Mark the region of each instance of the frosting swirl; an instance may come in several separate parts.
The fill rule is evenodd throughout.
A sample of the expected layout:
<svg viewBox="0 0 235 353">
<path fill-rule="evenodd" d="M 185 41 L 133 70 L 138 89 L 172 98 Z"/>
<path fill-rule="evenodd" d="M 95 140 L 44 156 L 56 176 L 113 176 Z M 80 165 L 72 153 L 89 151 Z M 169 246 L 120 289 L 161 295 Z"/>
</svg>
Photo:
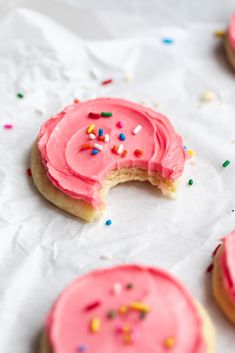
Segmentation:
<svg viewBox="0 0 235 353">
<path fill-rule="evenodd" d="M 155 171 L 163 178 L 173 180 L 177 179 L 183 172 L 186 156 L 183 146 L 182 138 L 177 134 L 167 118 L 163 115 L 141 105 L 120 99 L 108 98 L 97 99 L 71 105 L 50 119 L 41 127 L 38 138 L 38 147 L 41 153 L 42 159 L 47 171 L 48 177 L 55 186 L 71 197 L 83 200 L 98 208 L 102 203 L 99 193 L 105 179 L 112 170 L 118 170 L 122 168 L 137 167 L 147 170 L 149 175 Z M 120 147 L 126 154 L 114 152 L 113 147 Z M 91 129 L 91 135 L 87 131 L 90 125 L 95 125 L 95 129 Z M 112 116 L 101 116 L 100 112 L 107 113 L 111 112 Z M 96 152 L 92 152 L 97 143 L 99 148 Z M 106 134 L 108 136 L 107 141 L 103 140 Z M 96 141 L 90 139 L 92 134 Z M 93 149 L 89 149 L 88 145 L 92 145 Z M 139 131 L 135 133 L 136 129 L 140 126 Z M 104 134 L 98 137 L 100 131 Z"/>
<path fill-rule="evenodd" d="M 149 353 L 159 352 L 190 353 L 203 353 L 207 350 L 202 331 L 202 322 L 195 305 L 190 295 L 179 282 L 166 272 L 158 269 L 133 265 L 126 265 L 95 271 L 76 280 L 62 293 L 50 312 L 47 320 L 46 331 L 53 353 L 88 352 L 117 353 L 121 352 L 136 353 L 148 352 Z"/>
<path fill-rule="evenodd" d="M 223 250 L 220 257 L 220 262 L 222 273 L 223 282 L 224 286 L 232 300 L 235 301 L 235 255 L 234 257 L 235 251 L 235 230 L 228 235 L 228 236 L 223 239 Z"/>
<path fill-rule="evenodd" d="M 235 49 L 235 15 L 233 15 L 230 20 L 228 30 L 228 38 L 229 42 L 233 49 Z"/>
</svg>

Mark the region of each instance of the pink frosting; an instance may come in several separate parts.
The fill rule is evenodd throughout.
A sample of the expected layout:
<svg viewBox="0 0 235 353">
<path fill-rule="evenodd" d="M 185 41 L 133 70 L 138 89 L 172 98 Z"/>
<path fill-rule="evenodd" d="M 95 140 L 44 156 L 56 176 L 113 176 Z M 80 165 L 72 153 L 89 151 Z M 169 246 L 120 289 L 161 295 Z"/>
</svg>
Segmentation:
<svg viewBox="0 0 235 353">
<path fill-rule="evenodd" d="M 152 268 L 133 265 L 127 265 L 96 271 L 76 280 L 61 294 L 51 311 L 47 319 L 46 332 L 54 353 L 72 353 L 82 351 L 93 353 L 118 353 L 122 352 L 133 353 L 162 353 L 171 351 L 175 353 L 205 353 L 206 347 L 202 331 L 202 322 L 192 298 L 182 285 L 169 274 L 161 270 Z M 124 305 L 128 307 L 134 302 L 140 302 L 150 307 L 150 312 L 142 319 L 139 311 L 130 309 L 126 314 L 119 314 L 117 309 Z M 100 330 L 95 333 L 90 330 L 90 322 L 97 317 L 100 321 Z M 131 331 L 132 342 L 127 344 L 124 339 L 124 329 L 127 325 Z M 108 318 L 107 313 L 113 309 L 117 314 L 113 319 Z M 170 348 L 165 342 L 170 338 L 174 342 Z M 118 292 L 113 291 L 116 285 L 120 287 Z M 127 284 L 131 282 L 132 288 L 127 289 Z"/>
<path fill-rule="evenodd" d="M 224 246 L 223 251 L 220 258 L 220 263 L 221 265 L 223 282 L 224 286 L 234 302 L 235 300 L 235 230 L 228 235 L 228 236 L 223 239 L 223 244 Z"/>
<path fill-rule="evenodd" d="M 230 20 L 228 31 L 228 37 L 230 45 L 235 49 L 235 15 L 233 15 Z"/>
<path fill-rule="evenodd" d="M 183 146 L 182 138 L 178 135 L 166 117 L 148 108 L 122 99 L 106 98 L 97 99 L 75 104 L 68 107 L 62 112 L 54 116 L 41 127 L 38 139 L 38 147 L 41 153 L 43 162 L 47 170 L 48 177 L 55 186 L 71 197 L 81 199 L 91 204 L 95 207 L 99 207 L 102 201 L 99 195 L 104 179 L 113 170 L 131 167 L 140 167 L 146 169 L 149 173 L 158 172 L 161 177 L 176 180 L 183 172 L 186 156 Z M 109 135 L 110 141 L 89 140 L 87 129 L 90 124 L 96 124 L 96 133 L 100 127 Z M 91 155 L 91 149 L 80 150 L 81 145 L 99 143 L 104 148 L 96 155 Z M 120 145 L 121 143 L 128 152 L 125 157 L 112 152 L 113 145 Z M 101 117 L 95 120 L 88 117 L 90 113 L 112 112 L 112 117 Z M 138 124 L 143 128 L 134 136 L 133 131 Z M 142 156 L 136 156 L 135 152 L 136 148 L 143 151 Z M 120 132 L 126 136 L 125 141 L 120 141 L 119 136 Z"/>
</svg>

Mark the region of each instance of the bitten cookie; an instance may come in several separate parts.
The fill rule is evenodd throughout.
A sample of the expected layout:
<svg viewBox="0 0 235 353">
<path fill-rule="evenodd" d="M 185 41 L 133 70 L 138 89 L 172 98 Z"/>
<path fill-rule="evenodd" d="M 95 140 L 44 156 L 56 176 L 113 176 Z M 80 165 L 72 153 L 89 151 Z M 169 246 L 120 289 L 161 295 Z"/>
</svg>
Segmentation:
<svg viewBox="0 0 235 353">
<path fill-rule="evenodd" d="M 216 300 L 219 305 L 229 320 L 235 325 L 235 231 L 234 231 L 223 239 L 222 245 L 218 248 L 216 253 L 214 257 L 214 266 L 212 274 L 213 293 Z"/>
<path fill-rule="evenodd" d="M 106 353 L 157 353 L 171 352 L 178 353 L 215 353 L 215 333 L 213 325 L 206 311 L 198 304 L 194 300 L 185 288 L 174 278 L 168 273 L 159 269 L 134 265 L 125 265 L 96 271 L 82 277 L 73 282 L 59 297 L 52 308 L 47 319 L 41 344 L 41 353 L 72 353 L 77 352 Z"/>
<path fill-rule="evenodd" d="M 235 15 L 233 15 L 230 20 L 230 21 L 227 32 L 225 38 L 225 47 L 227 56 L 230 63 L 235 70 Z"/>
<path fill-rule="evenodd" d="M 144 106 L 121 99 L 101 98 L 74 104 L 44 123 L 40 130 L 36 144 L 33 148 L 31 168 L 34 182 L 38 189 L 44 197 L 62 209 L 87 221 L 92 221 L 100 216 L 105 206 L 105 196 L 110 188 L 120 183 L 133 180 L 148 181 L 159 188 L 167 196 L 174 197 L 176 192 L 178 179 L 182 175 L 186 158 L 186 153 L 183 147 L 182 139 L 176 132 L 166 117 Z"/>
</svg>

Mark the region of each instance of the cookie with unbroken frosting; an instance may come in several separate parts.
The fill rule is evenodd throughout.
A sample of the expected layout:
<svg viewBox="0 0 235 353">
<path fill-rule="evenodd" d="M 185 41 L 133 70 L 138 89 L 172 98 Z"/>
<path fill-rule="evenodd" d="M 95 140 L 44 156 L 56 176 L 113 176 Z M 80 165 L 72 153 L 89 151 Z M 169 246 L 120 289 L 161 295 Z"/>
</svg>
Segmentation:
<svg viewBox="0 0 235 353">
<path fill-rule="evenodd" d="M 235 325 L 235 230 L 224 238 L 221 245 L 217 249 L 216 253 L 214 257 L 214 266 L 212 274 L 212 278 L 213 292 L 215 298 L 220 307 L 229 320 Z"/>
<path fill-rule="evenodd" d="M 73 353 L 77 352 L 106 353 L 141 353 L 145 352 L 152 353 L 163 353 L 167 352 L 182 353 L 215 353 L 215 333 L 213 325 L 208 315 L 201 305 L 197 304 L 185 288 L 173 277 L 168 273 L 156 268 L 133 265 L 125 265 L 96 271 L 77 279 L 61 294 L 53 306 L 47 318 L 41 345 L 41 353 Z"/>
<path fill-rule="evenodd" d="M 225 38 L 225 47 L 227 56 L 230 63 L 235 70 L 235 15 L 233 15 L 230 20 L 227 32 Z"/>
<path fill-rule="evenodd" d="M 186 156 L 182 139 L 175 131 L 168 119 L 163 115 L 141 105 L 121 99 L 106 98 L 97 99 L 71 105 L 44 123 L 40 130 L 37 141 L 32 151 L 32 160 L 31 165 L 33 180 L 38 189 L 44 197 L 62 209 L 87 221 L 92 221 L 99 218 L 105 205 L 105 196 L 110 188 L 120 183 L 134 180 L 143 181 L 147 180 L 162 191 L 164 195 L 175 197 L 178 181 L 183 172 Z"/>
</svg>

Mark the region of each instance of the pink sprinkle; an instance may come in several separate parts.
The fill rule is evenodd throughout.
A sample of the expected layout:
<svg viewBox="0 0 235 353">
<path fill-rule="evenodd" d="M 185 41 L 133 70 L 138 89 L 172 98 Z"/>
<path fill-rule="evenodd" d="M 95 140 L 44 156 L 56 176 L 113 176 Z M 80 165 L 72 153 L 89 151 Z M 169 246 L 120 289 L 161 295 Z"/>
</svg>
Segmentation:
<svg viewBox="0 0 235 353">
<path fill-rule="evenodd" d="M 12 129 L 13 127 L 13 125 L 11 124 L 5 124 L 4 127 L 6 129 Z"/>
<path fill-rule="evenodd" d="M 108 79 L 101 82 L 102 85 L 106 85 L 111 83 L 114 81 L 112 79 Z"/>
<path fill-rule="evenodd" d="M 118 129 L 119 128 L 123 128 L 124 126 L 124 122 L 122 121 L 118 121 L 117 124 Z"/>
</svg>

